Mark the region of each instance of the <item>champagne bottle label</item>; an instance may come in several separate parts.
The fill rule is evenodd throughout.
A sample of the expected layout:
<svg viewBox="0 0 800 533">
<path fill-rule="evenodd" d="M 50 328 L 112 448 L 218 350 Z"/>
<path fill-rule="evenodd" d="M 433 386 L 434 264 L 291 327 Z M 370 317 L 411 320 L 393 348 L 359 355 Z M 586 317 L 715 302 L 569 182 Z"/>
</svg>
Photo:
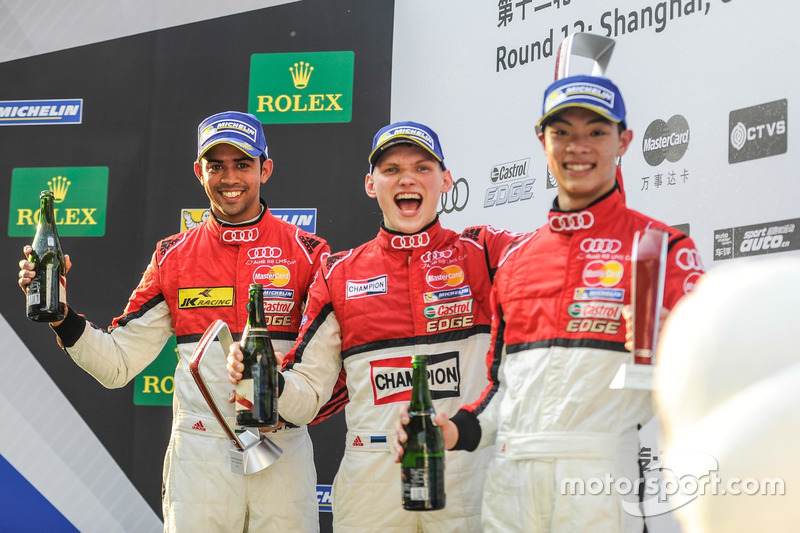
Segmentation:
<svg viewBox="0 0 800 533">
<path fill-rule="evenodd" d="M 236 384 L 235 391 L 236 396 L 235 407 L 236 412 L 248 411 L 253 412 L 254 386 L 254 380 L 251 378 L 246 378 L 241 380 Z"/>
</svg>

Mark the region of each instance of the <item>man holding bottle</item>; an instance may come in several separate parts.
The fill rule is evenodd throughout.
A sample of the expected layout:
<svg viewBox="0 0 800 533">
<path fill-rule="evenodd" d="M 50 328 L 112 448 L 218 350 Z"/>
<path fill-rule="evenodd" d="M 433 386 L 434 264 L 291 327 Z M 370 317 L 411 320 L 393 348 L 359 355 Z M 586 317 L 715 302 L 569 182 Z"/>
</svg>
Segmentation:
<svg viewBox="0 0 800 533">
<path fill-rule="evenodd" d="M 285 284 L 265 290 L 265 306 L 270 300 L 288 303 L 291 310 L 285 314 L 271 314 L 269 327 L 276 349 L 287 352 L 297 336 L 305 296 L 328 246 L 325 241 L 271 215 L 260 195 L 260 186 L 268 180 L 273 170 L 262 125 L 254 115 L 229 110 L 206 118 L 198 127 L 198 151 L 194 170 L 210 201 L 211 215 L 201 226 L 159 241 L 149 265 L 120 317 L 115 318 L 108 330 L 97 328 L 69 306 L 65 320 L 51 323 L 60 344 L 75 361 L 107 388 L 123 387 L 156 358 L 171 335 L 176 335 L 180 361 L 175 371 L 174 416 L 170 443 L 165 457 L 163 511 L 166 531 L 319 531 L 312 445 L 305 426 L 285 425 L 269 436 L 284 452 L 281 458 L 267 469 L 247 477 L 231 472 L 229 457 L 230 442 L 208 408 L 190 374 L 189 363 L 200 336 L 215 319 L 224 320 L 236 337 L 241 335 L 248 318 L 246 306 L 250 284 L 277 274 Z M 204 374 L 214 396 L 227 397 L 229 393 L 224 367 L 225 355 L 217 342 L 207 354 Z M 20 260 L 19 285 L 25 289 L 33 275 L 32 262 Z M 233 417 L 233 405 L 225 415 Z M 24 252 L 27 258 L 31 250 L 26 246 Z"/>
<path fill-rule="evenodd" d="M 300 338 L 288 356 L 281 376 L 280 417 L 298 425 L 326 415 L 346 401 L 346 450 L 333 486 L 333 524 L 336 532 L 388 531 L 397 532 L 480 531 L 481 488 L 489 450 L 476 455 L 463 452 L 447 453 L 446 461 L 447 506 L 442 510 L 411 512 L 402 509 L 400 469 L 393 462 L 393 429 L 398 403 L 410 401 L 412 356 L 425 356 L 432 379 L 431 392 L 435 409 L 452 409 L 477 398 L 487 382 L 484 359 L 489 343 L 489 294 L 494 271 L 504 250 L 516 236 L 487 226 L 470 227 L 460 233 L 442 227 L 436 214 L 441 195 L 454 186 L 437 134 L 425 125 L 412 122 L 397 122 L 380 129 L 374 137 L 364 189 L 369 197 L 377 199 L 384 218 L 376 238 L 356 248 L 329 256 L 310 291 Z M 241 379 L 241 352 L 234 346 L 227 367 L 233 383 Z M 343 367 L 346 383 L 336 380 Z"/>
<path fill-rule="evenodd" d="M 633 363 L 633 354 L 625 349 L 626 329 L 621 309 L 631 301 L 631 253 L 635 232 L 653 228 L 668 233 L 664 307 L 671 308 L 692 287 L 703 271 L 694 242 L 683 233 L 626 207 L 621 172 L 615 161 L 628 150 L 633 133 L 625 128 L 625 107 L 619 89 L 607 77 L 573 76 L 554 81 L 545 91 L 542 116 L 537 125 L 549 168 L 559 185 L 547 224 L 511 247 L 500 263 L 492 293 L 492 345 L 486 357 L 491 382 L 478 400 L 461 408 L 450 420 L 442 411 L 437 416 L 448 449 L 477 450 L 490 446 L 496 450 L 487 471 L 483 505 L 483 528 L 490 532 L 589 531 L 643 531 L 644 523 L 640 513 L 624 513 L 619 496 L 612 488 L 599 494 L 565 494 L 565 480 L 626 479 L 633 483 L 640 477 L 638 427 L 651 419 L 650 392 L 628 389 L 612 390 L 608 387 L 622 364 Z M 406 437 L 401 425 L 408 417 L 401 412 L 396 435 L 401 443 Z M 637 493 L 626 496 L 628 509 L 638 509 Z M 537 264 L 537 275 L 531 276 L 531 264 Z"/>
</svg>

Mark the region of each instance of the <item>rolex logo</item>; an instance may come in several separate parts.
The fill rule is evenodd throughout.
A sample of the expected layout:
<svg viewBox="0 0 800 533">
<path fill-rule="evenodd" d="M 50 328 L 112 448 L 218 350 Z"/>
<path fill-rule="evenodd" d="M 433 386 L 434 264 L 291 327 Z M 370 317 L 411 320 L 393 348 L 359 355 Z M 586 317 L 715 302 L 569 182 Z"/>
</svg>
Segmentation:
<svg viewBox="0 0 800 533">
<path fill-rule="evenodd" d="M 294 66 L 289 68 L 295 88 L 299 89 L 303 89 L 307 87 L 311 74 L 315 68 L 308 63 L 300 60 L 299 64 L 294 62 Z"/>
<path fill-rule="evenodd" d="M 71 183 L 67 178 L 60 175 L 51 179 L 47 183 L 49 188 L 54 194 L 54 199 L 56 203 L 60 203 L 64 201 L 69 187 Z"/>
</svg>

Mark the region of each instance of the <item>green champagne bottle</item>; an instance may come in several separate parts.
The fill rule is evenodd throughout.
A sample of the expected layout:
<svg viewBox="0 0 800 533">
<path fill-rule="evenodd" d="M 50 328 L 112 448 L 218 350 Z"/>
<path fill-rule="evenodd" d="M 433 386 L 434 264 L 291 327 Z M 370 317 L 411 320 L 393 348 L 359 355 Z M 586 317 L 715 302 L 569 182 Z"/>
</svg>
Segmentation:
<svg viewBox="0 0 800 533">
<path fill-rule="evenodd" d="M 252 427 L 266 427 L 278 425 L 278 369 L 270 336 L 266 324 L 264 311 L 263 288 L 261 284 L 251 284 L 249 289 L 248 322 L 241 340 L 241 347 L 244 356 L 242 378 L 236 386 L 236 421 L 239 426 Z"/>
<path fill-rule="evenodd" d="M 39 322 L 54 322 L 63 320 L 66 312 L 66 272 L 64 259 L 56 226 L 54 214 L 54 193 L 48 190 L 40 193 L 40 212 L 35 235 L 31 246 L 33 250 L 28 259 L 35 265 L 35 275 L 28 286 L 26 314 L 28 319 Z"/>
<path fill-rule="evenodd" d="M 445 505 L 445 491 L 444 480 L 445 458 L 444 441 L 440 427 L 435 425 L 433 419 L 435 415 L 428 386 L 427 365 L 427 355 L 415 355 L 412 359 L 412 394 L 409 410 L 410 421 L 404 428 L 408 436 L 404 448 L 401 469 L 403 508 L 407 510 L 419 511 L 444 509 Z"/>
</svg>

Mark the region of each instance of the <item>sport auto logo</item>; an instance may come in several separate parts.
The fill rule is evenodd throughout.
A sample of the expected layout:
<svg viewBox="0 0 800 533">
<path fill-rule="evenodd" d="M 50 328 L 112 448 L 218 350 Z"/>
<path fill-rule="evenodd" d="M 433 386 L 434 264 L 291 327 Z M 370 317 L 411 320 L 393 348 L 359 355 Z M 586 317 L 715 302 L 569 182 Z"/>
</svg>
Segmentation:
<svg viewBox="0 0 800 533">
<path fill-rule="evenodd" d="M 571 231 L 590 228 L 593 226 L 594 218 L 592 213 L 588 211 L 582 211 L 580 212 L 554 216 L 550 217 L 549 222 L 550 228 L 554 231 Z"/>
<path fill-rule="evenodd" d="M 645 160 L 651 166 L 659 166 L 665 159 L 673 163 L 679 161 L 687 151 L 690 137 L 689 123 L 682 115 L 675 115 L 666 122 L 659 119 L 654 121 L 648 126 L 643 139 L 642 149 Z"/>
<path fill-rule="evenodd" d="M 461 212 L 466 206 L 469 199 L 469 186 L 467 181 L 463 178 L 455 179 L 452 189 L 445 193 L 441 193 L 440 198 L 440 207 L 437 214 L 450 213 L 456 211 Z"/>
</svg>

